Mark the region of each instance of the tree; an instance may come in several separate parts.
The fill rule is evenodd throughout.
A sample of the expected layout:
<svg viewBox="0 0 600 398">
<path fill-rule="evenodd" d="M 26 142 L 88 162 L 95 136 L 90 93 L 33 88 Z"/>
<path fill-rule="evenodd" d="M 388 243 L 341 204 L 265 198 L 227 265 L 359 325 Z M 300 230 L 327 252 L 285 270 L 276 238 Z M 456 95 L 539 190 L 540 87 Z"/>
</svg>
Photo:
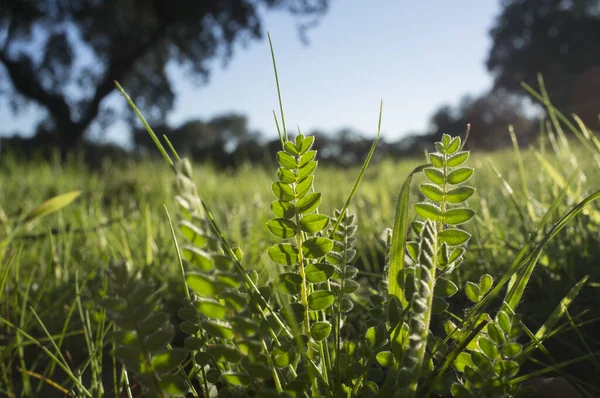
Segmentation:
<svg viewBox="0 0 600 398">
<path fill-rule="evenodd" d="M 114 118 L 114 111 L 103 105 L 103 101 L 115 88 L 114 81 L 119 81 L 149 119 L 155 121 L 162 119 L 173 106 L 175 95 L 166 68 L 170 61 L 185 69 L 192 78 L 208 79 L 210 63 L 215 58 L 230 59 L 237 43 L 245 44 L 262 37 L 261 9 L 284 9 L 298 16 L 318 18 L 327 11 L 329 0 L 65 0 L 1 0 L 0 13 L 0 66 L 0 83 L 4 80 L 10 84 L 0 84 L 0 95 L 7 96 L 15 112 L 20 111 L 25 103 L 33 102 L 46 109 L 64 155 L 71 148 L 82 141 L 92 122 L 108 114 Z"/>
<path fill-rule="evenodd" d="M 533 120 L 529 119 L 523 112 L 520 98 L 501 90 L 496 90 L 476 96 L 466 95 L 461 98 L 458 105 L 453 107 L 447 104 L 441 106 L 431 115 L 429 132 L 423 136 L 412 135 L 405 138 L 404 142 L 399 143 L 395 151 L 410 153 L 418 153 L 431 146 L 434 142 L 439 141 L 444 133 L 456 135 L 462 135 L 469 123 L 471 127 L 471 131 L 466 145 L 471 148 L 494 149 L 511 144 L 508 128 L 512 124 L 520 144 L 526 144 L 530 143 L 535 132 Z"/>
<path fill-rule="evenodd" d="M 550 97 L 554 104 L 562 111 L 580 113 L 584 120 L 597 126 L 600 109 L 600 99 L 597 93 L 600 86 L 600 53 L 596 45 L 600 40 L 600 0 L 503 0 L 502 5 L 503 9 L 490 32 L 493 44 L 487 59 L 487 67 L 495 76 L 495 86 L 522 95 L 526 93 L 520 85 L 522 80 L 533 87 L 537 87 L 537 74 L 541 72 Z"/>
</svg>

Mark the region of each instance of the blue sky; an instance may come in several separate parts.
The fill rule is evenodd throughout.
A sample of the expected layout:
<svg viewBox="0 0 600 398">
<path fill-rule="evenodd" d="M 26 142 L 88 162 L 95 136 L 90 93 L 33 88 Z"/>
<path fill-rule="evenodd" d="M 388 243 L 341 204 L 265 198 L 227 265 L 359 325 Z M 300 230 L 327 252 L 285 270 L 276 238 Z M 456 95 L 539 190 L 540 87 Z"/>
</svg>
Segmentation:
<svg viewBox="0 0 600 398">
<path fill-rule="evenodd" d="M 308 32 L 310 42 L 307 47 L 299 40 L 296 20 L 284 12 L 265 13 L 264 29 L 270 31 L 274 44 L 288 128 L 299 126 L 304 133 L 319 127 L 329 132 L 344 127 L 352 127 L 369 135 L 376 133 L 379 102 L 383 98 L 382 134 L 390 139 L 397 139 L 407 132 L 424 131 L 432 112 L 443 103 L 455 104 L 464 93 L 477 94 L 491 87 L 492 78 L 485 68 L 484 62 L 491 45 L 488 32 L 500 10 L 499 0 L 463 0 L 451 2 L 447 0 L 332 0 L 330 9 L 317 26 Z M 271 110 L 279 108 L 268 42 L 264 40 L 252 43 L 245 48 L 239 46 L 228 66 L 224 69 L 220 62 L 215 62 L 208 84 L 197 86 L 176 69 L 171 69 L 177 95 L 175 108 L 167 118 L 170 123 L 177 124 L 192 118 L 206 119 L 218 113 L 233 111 L 247 114 L 251 128 L 260 130 L 270 137 L 277 135 Z M 42 112 L 33 106 L 16 118 L 10 112 L 5 101 L 1 101 L 0 122 L 4 132 L 33 129 Z M 124 143 L 128 137 L 128 127 L 123 123 L 115 123 L 107 134 L 109 140 Z M 106 100 L 119 105 L 122 100 L 116 92 Z"/>
</svg>

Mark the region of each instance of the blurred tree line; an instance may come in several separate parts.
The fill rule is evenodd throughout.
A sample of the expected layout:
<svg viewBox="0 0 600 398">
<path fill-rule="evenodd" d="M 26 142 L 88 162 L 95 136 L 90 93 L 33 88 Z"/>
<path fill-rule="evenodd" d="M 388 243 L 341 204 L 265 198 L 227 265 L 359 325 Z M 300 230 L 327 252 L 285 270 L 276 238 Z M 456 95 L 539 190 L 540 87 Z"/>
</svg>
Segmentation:
<svg viewBox="0 0 600 398">
<path fill-rule="evenodd" d="M 305 41 L 307 30 L 326 14 L 331 0 L 215 0 L 199 2 L 192 0 L 0 0 L 0 97 L 6 99 L 15 113 L 21 112 L 27 104 L 34 103 L 47 110 L 47 118 L 40 122 L 31 139 L 18 135 L 2 140 L 2 149 L 31 153 L 38 151 L 50 153 L 52 147 L 58 147 L 63 158 L 79 149 L 91 157 L 123 156 L 124 148 L 91 143 L 85 138 L 95 131 L 102 131 L 119 119 L 134 123 L 135 117 L 128 107 L 119 110 L 109 107 L 104 100 L 114 91 L 114 80 L 120 80 L 158 134 L 166 133 L 177 150 L 200 161 L 207 160 L 224 167 L 234 167 L 242 162 L 269 162 L 280 141 L 249 129 L 247 117 L 237 114 L 218 115 L 208 120 L 190 120 L 177 127 L 162 123 L 173 106 L 176 94 L 166 70 L 169 63 L 184 69 L 192 81 L 204 83 L 209 79 L 211 61 L 218 58 L 225 62 L 231 59 L 235 45 L 261 39 L 263 10 L 284 10 L 298 17 L 299 36 Z M 380 140 L 377 157 L 419 155 L 444 133 L 462 134 L 470 122 L 471 132 L 468 144 L 471 148 L 492 149 L 511 144 L 506 126 L 513 124 L 521 145 L 531 143 L 538 130 L 538 121 L 524 113 L 525 92 L 520 85 L 522 81 L 536 87 L 538 73 L 542 73 L 550 96 L 561 111 L 578 113 L 590 128 L 600 130 L 600 54 L 595 47 L 600 37 L 600 0 L 501 0 L 501 11 L 489 32 L 493 42 L 485 64 L 495 80 L 492 89 L 477 96 L 464 95 L 455 105 L 445 104 L 432 113 L 429 125 L 422 131 L 411 132 L 398 141 Z M 343 165 L 361 163 L 371 144 L 372 137 L 345 127 L 335 132 L 315 131 L 321 161 Z M 156 152 L 146 132 L 135 128 L 131 133 L 135 153 L 143 156 Z"/>
</svg>

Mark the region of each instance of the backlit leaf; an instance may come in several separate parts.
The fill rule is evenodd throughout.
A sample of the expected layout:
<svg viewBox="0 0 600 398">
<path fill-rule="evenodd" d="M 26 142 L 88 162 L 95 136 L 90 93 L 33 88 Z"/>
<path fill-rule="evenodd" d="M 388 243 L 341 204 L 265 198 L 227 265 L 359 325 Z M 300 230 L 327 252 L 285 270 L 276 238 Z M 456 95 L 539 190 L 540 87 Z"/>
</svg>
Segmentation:
<svg viewBox="0 0 600 398">
<path fill-rule="evenodd" d="M 236 386 L 246 386 L 251 383 L 251 379 L 250 375 L 242 373 L 225 372 L 221 374 L 222 379 L 229 384 Z"/>
<path fill-rule="evenodd" d="M 459 184 L 464 182 L 468 180 L 472 175 L 475 169 L 471 168 L 463 167 L 457 169 L 453 171 L 449 174 L 447 179 L 448 183 L 453 184 Z"/>
<path fill-rule="evenodd" d="M 457 286 L 451 281 L 442 277 L 437 279 L 435 286 L 435 295 L 442 297 L 451 297 L 459 290 Z"/>
<path fill-rule="evenodd" d="M 277 176 L 279 180 L 283 183 L 287 183 L 288 184 L 293 183 L 296 181 L 296 177 L 294 173 L 290 170 L 285 168 L 279 168 L 277 172 Z"/>
<path fill-rule="evenodd" d="M 314 177 L 313 175 L 306 177 L 302 180 L 296 185 L 296 199 L 300 199 L 306 195 L 311 188 L 313 183 Z"/>
<path fill-rule="evenodd" d="M 469 157 L 469 152 L 467 151 L 462 151 L 454 154 L 448 157 L 447 161 L 447 165 L 451 167 L 455 167 L 459 166 L 465 162 Z"/>
<path fill-rule="evenodd" d="M 295 214 L 295 209 L 293 204 L 289 202 L 276 200 L 271 203 L 271 209 L 274 214 L 279 217 L 289 219 L 294 217 L 296 213 Z"/>
<path fill-rule="evenodd" d="M 453 209 L 447 210 L 444 216 L 444 223 L 452 225 L 456 225 L 464 223 L 468 221 L 473 217 L 475 213 L 473 210 L 464 208 Z"/>
<path fill-rule="evenodd" d="M 283 151 L 279 151 L 277 154 L 277 158 L 280 165 L 288 169 L 293 169 L 297 168 L 297 163 L 293 156 Z"/>
<path fill-rule="evenodd" d="M 194 304 L 198 312 L 203 315 L 210 318 L 220 319 L 224 319 L 227 310 L 225 306 L 218 301 L 213 299 L 201 299 Z"/>
<path fill-rule="evenodd" d="M 219 290 L 218 284 L 214 278 L 210 276 L 203 274 L 189 272 L 186 277 L 186 281 L 189 287 L 197 294 L 202 297 L 214 297 Z"/>
<path fill-rule="evenodd" d="M 468 241 L 471 235 L 464 231 L 457 229 L 446 229 L 439 233 L 438 236 L 440 243 L 446 242 L 450 246 L 455 246 L 460 245 Z"/>
<path fill-rule="evenodd" d="M 210 354 L 216 361 L 220 362 L 224 362 L 235 363 L 240 361 L 242 357 L 240 353 L 235 348 L 222 345 L 218 344 L 214 344 L 206 346 L 206 352 Z"/>
<path fill-rule="evenodd" d="M 444 176 L 442 171 L 436 168 L 425 168 L 423 171 L 426 176 L 430 180 L 434 183 L 439 185 L 443 185 L 444 183 Z"/>
<path fill-rule="evenodd" d="M 315 137 L 313 136 L 308 136 L 303 139 L 301 144 L 299 148 L 298 148 L 300 153 L 303 154 L 309 150 L 312 146 L 315 140 Z"/>
<path fill-rule="evenodd" d="M 81 192 L 79 190 L 70 192 L 58 195 L 42 203 L 35 208 L 30 211 L 24 218 L 24 222 L 28 222 L 52 213 L 57 211 L 67 206 L 80 196 Z"/>
<path fill-rule="evenodd" d="M 321 214 L 309 214 L 304 216 L 300 220 L 299 225 L 302 231 L 309 233 L 315 233 L 323 230 L 327 225 L 329 221 L 329 217 Z"/>
<path fill-rule="evenodd" d="M 298 274 L 294 273 L 281 273 L 276 279 L 274 283 L 277 288 L 282 292 L 286 294 L 291 294 L 291 295 L 300 293 L 302 281 L 302 277 Z"/>
<path fill-rule="evenodd" d="M 306 258 L 312 259 L 316 259 L 324 256 L 332 250 L 333 246 L 333 241 L 327 238 L 321 237 L 316 237 L 308 239 L 303 243 L 302 248 L 303 253 Z"/>
<path fill-rule="evenodd" d="M 283 147 L 285 151 L 289 154 L 294 155 L 298 155 L 299 153 L 296 147 L 293 142 L 289 141 L 288 141 L 286 142 L 285 142 Z"/>
<path fill-rule="evenodd" d="M 298 163 L 299 167 L 300 167 L 311 161 L 316 157 L 317 151 L 315 150 L 309 150 L 301 156 L 299 161 Z"/>
<path fill-rule="evenodd" d="M 415 212 L 420 216 L 425 219 L 429 219 L 436 222 L 441 219 L 441 210 L 438 206 L 431 203 L 419 203 L 414 205 Z"/>
<path fill-rule="evenodd" d="M 300 180 L 305 177 L 312 175 L 317 167 L 318 162 L 313 160 L 308 162 L 299 169 L 297 175 L 298 180 Z"/>
<path fill-rule="evenodd" d="M 316 264 L 309 264 L 305 269 L 305 275 L 307 280 L 312 283 L 320 283 L 324 282 L 328 279 L 333 275 L 335 269 L 333 265 L 325 263 L 318 263 Z"/>
<path fill-rule="evenodd" d="M 156 354 L 152 356 L 151 362 L 154 369 L 160 373 L 166 373 L 174 369 L 183 362 L 187 355 L 187 350 L 180 348 L 174 348 L 171 350 L 165 351 Z"/>
<path fill-rule="evenodd" d="M 297 261 L 298 251 L 295 247 L 290 244 L 286 243 L 282 243 L 272 246 L 267 252 L 268 256 L 276 263 L 286 265 L 294 265 Z"/>
<path fill-rule="evenodd" d="M 291 201 L 291 200 L 295 199 L 295 195 L 293 190 L 291 186 L 287 184 L 279 182 L 272 183 L 272 191 L 276 197 L 282 201 L 287 202 Z"/>
<path fill-rule="evenodd" d="M 285 239 L 295 236 L 296 232 L 296 224 L 291 220 L 283 218 L 277 218 L 270 220 L 267 224 L 268 228 L 272 234 L 280 238 Z"/>
<path fill-rule="evenodd" d="M 435 167 L 442 168 L 444 164 L 444 158 L 443 154 L 437 153 L 430 153 L 429 156 L 430 161 Z"/>
<path fill-rule="evenodd" d="M 450 203 L 454 204 L 461 203 L 465 201 L 471 197 L 475 191 L 475 189 L 471 187 L 466 186 L 462 187 L 458 187 L 451 190 L 446 193 L 446 200 Z"/>
<path fill-rule="evenodd" d="M 189 390 L 186 381 L 181 376 L 174 374 L 167 374 L 169 375 L 162 376 L 159 384 L 162 391 L 166 393 L 170 396 L 179 397 L 183 396 L 188 393 Z"/>
<path fill-rule="evenodd" d="M 472 282 L 468 281 L 465 286 L 465 292 L 467 296 L 471 301 L 475 303 L 479 302 L 479 298 L 480 293 L 479 286 Z"/>
<path fill-rule="evenodd" d="M 311 310 L 322 310 L 332 305 L 335 299 L 335 296 L 333 292 L 326 290 L 319 290 L 315 291 L 308 296 L 308 305 Z"/>
<path fill-rule="evenodd" d="M 426 197 L 435 202 L 439 203 L 442 201 L 443 197 L 443 192 L 441 188 L 440 188 L 436 185 L 428 183 L 425 183 L 420 185 L 421 190 Z"/>
<path fill-rule="evenodd" d="M 332 328 L 332 325 L 328 322 L 320 321 L 322 322 L 316 322 L 311 328 L 311 335 L 314 340 L 319 341 L 323 340 L 327 338 L 331 332 Z"/>
<path fill-rule="evenodd" d="M 296 209 L 299 214 L 304 214 L 309 213 L 313 211 L 318 207 L 321 202 L 321 193 L 308 193 L 303 197 L 296 202 Z"/>
</svg>

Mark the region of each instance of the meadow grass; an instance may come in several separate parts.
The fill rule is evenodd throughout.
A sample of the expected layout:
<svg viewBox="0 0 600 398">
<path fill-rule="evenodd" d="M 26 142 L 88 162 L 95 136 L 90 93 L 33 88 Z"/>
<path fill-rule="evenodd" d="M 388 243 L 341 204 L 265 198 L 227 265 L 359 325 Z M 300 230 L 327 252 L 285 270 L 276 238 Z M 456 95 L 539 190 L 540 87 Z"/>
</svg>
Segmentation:
<svg viewBox="0 0 600 398">
<path fill-rule="evenodd" d="M 122 167 L 107 166 L 95 173 L 82 172 L 81 162 L 23 162 L 11 156 L 1 159 L 0 261 L 0 394 L 8 396 L 350 396 L 514 396 L 527 393 L 526 382 L 546 374 L 561 375 L 584 396 L 596 396 L 600 390 L 599 340 L 595 331 L 600 312 L 598 267 L 600 212 L 596 199 L 600 196 L 600 142 L 581 125 L 571 125 L 550 105 L 541 85 L 540 98 L 552 115 L 535 146 L 519 150 L 514 132 L 515 148 L 489 153 L 463 151 L 464 138 L 444 136 L 428 154 L 405 161 L 388 160 L 350 169 L 317 166 L 318 154 L 311 152 L 312 137 L 288 134 L 281 105 L 279 169 L 247 165 L 234 171 L 219 171 L 206 164 L 192 165 L 152 132 L 165 161 L 132 162 Z"/>
</svg>

